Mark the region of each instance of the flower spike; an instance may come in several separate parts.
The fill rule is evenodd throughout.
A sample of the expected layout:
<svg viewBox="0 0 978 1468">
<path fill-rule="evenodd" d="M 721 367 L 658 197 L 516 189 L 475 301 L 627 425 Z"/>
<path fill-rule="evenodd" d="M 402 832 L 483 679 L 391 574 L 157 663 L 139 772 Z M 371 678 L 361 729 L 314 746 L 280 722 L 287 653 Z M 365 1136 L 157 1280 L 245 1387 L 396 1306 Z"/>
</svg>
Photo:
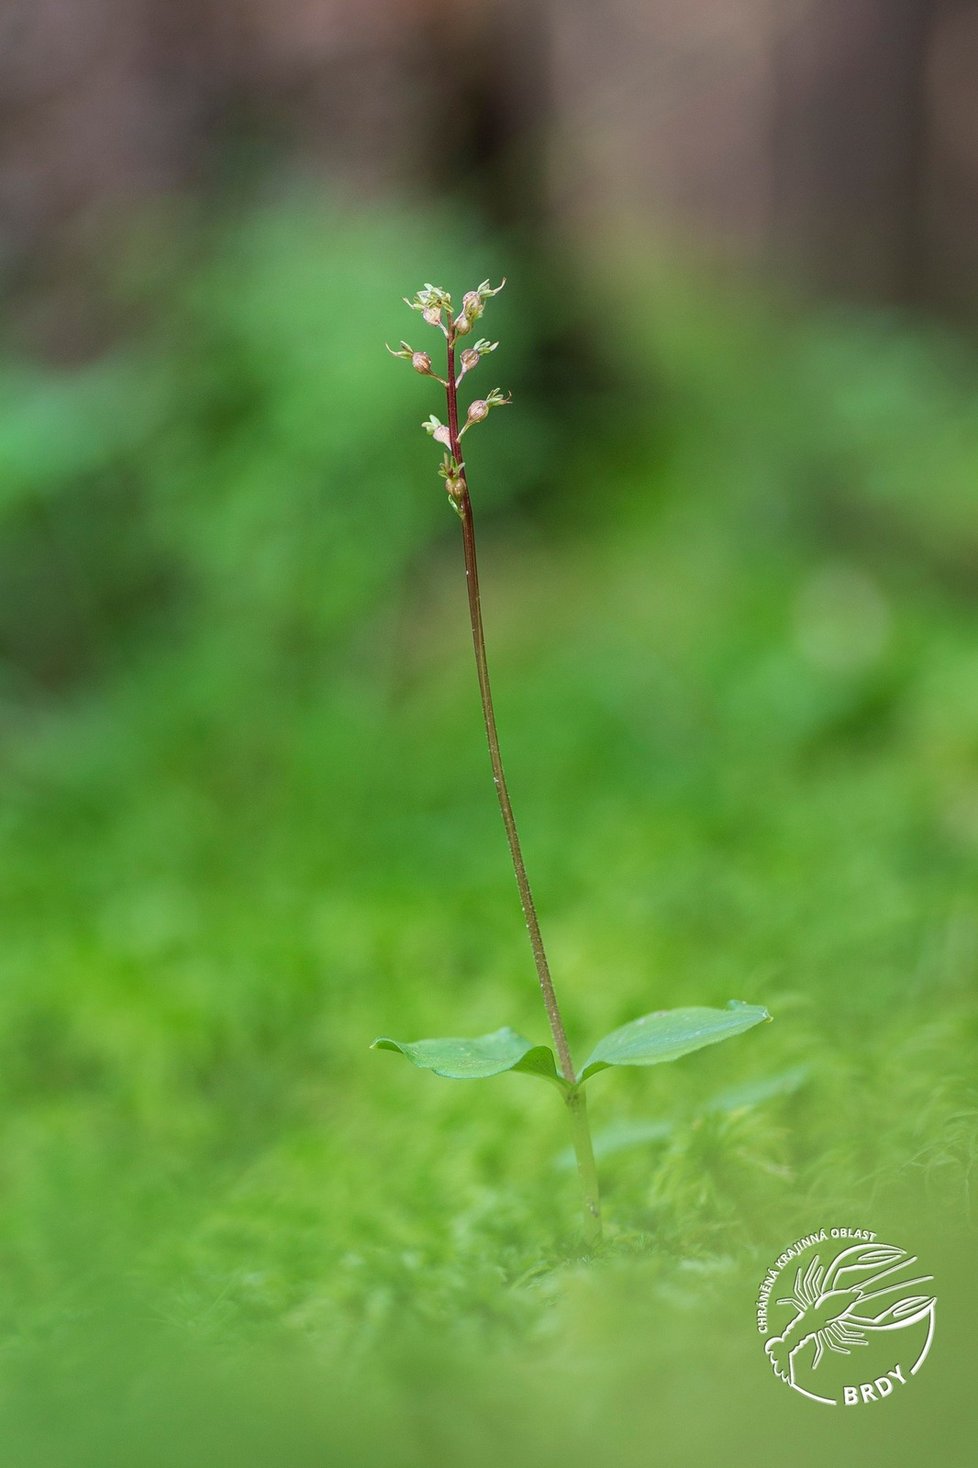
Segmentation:
<svg viewBox="0 0 978 1468">
<path fill-rule="evenodd" d="M 439 327 L 445 337 L 448 362 L 455 372 L 454 380 L 443 378 L 433 368 L 431 356 L 402 339 L 397 350 L 387 344 L 387 351 L 394 357 L 409 362 L 415 371 L 438 382 L 446 390 L 449 422 L 444 422 L 432 413 L 422 424 L 424 431 L 446 450 L 439 474 L 443 478 L 452 506 L 461 514 L 467 499 L 465 468 L 459 450 L 459 441 L 469 427 L 487 417 L 492 409 L 509 403 L 511 398 L 496 387 L 484 397 L 475 399 L 461 414 L 456 393 L 466 373 L 474 369 L 482 358 L 498 348 L 499 342 L 480 337 L 472 345 L 456 351 L 457 337 L 470 333 L 474 322 L 483 312 L 486 301 L 499 292 L 505 284 L 505 279 L 495 288 L 486 280 L 474 291 L 466 292 L 457 320 L 452 319 L 452 296 L 441 287 L 427 282 L 413 299 L 403 298 L 410 309 L 418 311 L 426 321 Z M 460 416 L 465 419 L 459 428 Z"/>
</svg>

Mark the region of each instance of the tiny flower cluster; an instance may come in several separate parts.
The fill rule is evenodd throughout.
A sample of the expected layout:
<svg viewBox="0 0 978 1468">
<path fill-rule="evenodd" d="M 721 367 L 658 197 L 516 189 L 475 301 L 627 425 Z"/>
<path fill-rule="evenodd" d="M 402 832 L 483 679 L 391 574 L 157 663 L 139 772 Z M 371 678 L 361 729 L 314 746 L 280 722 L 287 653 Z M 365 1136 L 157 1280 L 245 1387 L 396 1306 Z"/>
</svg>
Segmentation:
<svg viewBox="0 0 978 1468">
<path fill-rule="evenodd" d="M 430 324 L 440 327 L 445 335 L 452 338 L 470 333 L 475 322 L 483 315 L 487 300 L 499 293 L 506 284 L 505 277 L 498 287 L 493 288 L 488 280 L 482 282 L 477 289 L 464 293 L 460 313 L 452 320 L 453 307 L 451 295 L 441 287 L 428 283 L 411 300 L 403 298 L 405 303 L 412 309 L 421 313 L 424 320 Z"/>
<path fill-rule="evenodd" d="M 444 311 L 451 315 L 452 305 L 451 296 L 440 287 L 426 283 L 423 289 L 417 293 L 413 300 L 402 298 L 411 309 L 419 311 L 427 323 L 444 328 L 442 317 Z"/>
<path fill-rule="evenodd" d="M 460 440 L 469 428 L 485 419 L 492 408 L 507 405 L 511 402 L 511 396 L 502 394 L 501 389 L 493 389 L 485 399 L 476 399 L 469 405 L 466 422 L 461 427 L 458 436 Z M 450 428 L 433 414 L 421 424 L 426 432 L 445 447 L 452 448 Z"/>
<path fill-rule="evenodd" d="M 449 423 L 444 423 L 433 414 L 421 424 L 425 431 L 447 451 L 440 472 L 452 502 L 458 510 L 465 494 L 465 464 L 455 458 L 459 442 L 469 428 L 487 418 L 493 408 L 509 404 L 511 399 L 497 388 L 472 402 L 467 409 L 464 422 L 453 438 L 452 424 L 458 423 L 457 391 L 465 375 L 477 367 L 481 358 L 496 350 L 499 343 L 482 337 L 459 352 L 455 370 L 455 349 L 461 337 L 468 336 L 477 320 L 483 315 L 487 301 L 504 288 L 505 279 L 494 289 L 487 280 L 463 296 L 460 310 L 455 314 L 450 293 L 428 282 L 411 300 L 404 298 L 408 307 L 420 313 L 425 322 L 440 329 L 446 340 L 449 366 L 448 378 L 442 378 L 434 371 L 430 355 L 424 351 L 417 351 L 402 339 L 399 350 L 387 347 L 392 356 L 408 361 L 420 375 L 434 378 L 446 389 Z"/>
<path fill-rule="evenodd" d="M 456 334 L 468 334 L 475 322 L 483 314 L 486 301 L 500 292 L 506 284 L 505 277 L 498 287 L 492 288 L 488 280 L 482 282 L 476 290 L 468 292 L 463 296 L 462 309 L 455 321 L 454 326 Z"/>
</svg>

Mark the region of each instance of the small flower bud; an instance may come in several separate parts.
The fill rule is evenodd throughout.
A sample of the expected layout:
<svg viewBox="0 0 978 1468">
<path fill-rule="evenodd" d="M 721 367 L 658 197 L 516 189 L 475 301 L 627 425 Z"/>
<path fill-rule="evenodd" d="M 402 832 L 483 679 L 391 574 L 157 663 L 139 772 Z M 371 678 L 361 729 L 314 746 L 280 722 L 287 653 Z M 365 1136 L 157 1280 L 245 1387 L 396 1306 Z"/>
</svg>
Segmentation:
<svg viewBox="0 0 978 1468">
<path fill-rule="evenodd" d="M 488 280 L 482 282 L 476 290 L 467 292 L 463 295 L 461 316 L 468 320 L 470 324 L 482 316 L 487 300 L 500 292 L 505 284 L 505 278 L 498 287 L 492 288 Z"/>
<path fill-rule="evenodd" d="M 426 352 L 420 351 L 412 352 L 411 363 L 414 370 L 423 375 L 431 375 L 432 365 L 430 357 Z"/>
<path fill-rule="evenodd" d="M 437 306 L 428 306 L 423 309 L 422 314 L 424 320 L 429 324 L 437 326 L 441 325 L 442 308 Z"/>
<path fill-rule="evenodd" d="M 473 346 L 463 350 L 460 356 L 460 371 L 458 381 L 468 372 L 476 367 L 483 356 L 495 350 L 498 346 L 498 342 L 491 342 L 484 338 L 476 341 Z"/>
<path fill-rule="evenodd" d="M 467 315 L 463 313 L 458 316 L 453 324 L 457 335 L 463 335 L 469 333 L 472 329 L 472 322 Z"/>
<path fill-rule="evenodd" d="M 429 419 L 423 422 L 422 426 L 430 436 L 447 448 L 451 449 L 451 434 L 448 426 L 441 423 L 437 417 L 430 415 Z"/>
<path fill-rule="evenodd" d="M 511 400 L 508 396 L 504 396 L 498 388 L 494 388 L 488 395 L 486 399 L 476 399 L 469 405 L 466 422 L 462 427 L 459 438 L 474 424 L 483 421 L 488 415 L 491 409 L 508 404 Z"/>
<path fill-rule="evenodd" d="M 464 487 L 462 476 L 462 466 L 450 453 L 446 453 L 438 472 L 439 476 L 444 479 L 446 489 L 454 503 L 459 499 Z"/>
</svg>

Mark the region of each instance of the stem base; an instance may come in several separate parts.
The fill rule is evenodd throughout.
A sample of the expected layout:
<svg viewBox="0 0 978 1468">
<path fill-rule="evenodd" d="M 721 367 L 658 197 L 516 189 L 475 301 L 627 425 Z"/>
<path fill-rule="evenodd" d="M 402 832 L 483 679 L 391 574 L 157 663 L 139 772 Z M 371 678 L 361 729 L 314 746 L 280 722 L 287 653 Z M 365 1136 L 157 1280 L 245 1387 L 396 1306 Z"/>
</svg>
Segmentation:
<svg viewBox="0 0 978 1468">
<path fill-rule="evenodd" d="M 574 1086 L 568 1090 L 565 1102 L 569 1117 L 581 1191 L 584 1222 L 585 1241 L 589 1250 L 597 1249 L 602 1240 L 602 1227 L 599 1185 L 587 1113 L 586 1097 L 582 1087 Z"/>
</svg>

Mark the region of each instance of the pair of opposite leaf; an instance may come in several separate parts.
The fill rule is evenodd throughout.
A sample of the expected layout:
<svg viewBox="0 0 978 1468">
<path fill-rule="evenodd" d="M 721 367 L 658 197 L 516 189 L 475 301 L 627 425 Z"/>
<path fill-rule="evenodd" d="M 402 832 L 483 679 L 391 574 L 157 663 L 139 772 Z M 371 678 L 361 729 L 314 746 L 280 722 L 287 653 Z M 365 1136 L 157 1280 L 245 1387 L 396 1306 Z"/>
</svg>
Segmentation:
<svg viewBox="0 0 978 1468">
<path fill-rule="evenodd" d="M 581 1085 L 599 1071 L 616 1066 L 647 1066 L 672 1060 L 741 1033 L 770 1018 L 766 1008 L 732 1000 L 725 1009 L 698 1006 L 653 1012 L 614 1030 L 598 1042 L 580 1070 L 575 1085 Z M 400 1052 L 417 1067 L 451 1079 L 487 1078 L 510 1070 L 535 1075 L 567 1091 L 572 1086 L 557 1070 L 553 1051 L 546 1045 L 538 1045 L 507 1026 L 491 1034 L 471 1039 L 455 1038 L 428 1039 L 410 1043 L 380 1036 L 371 1047 Z"/>
</svg>

